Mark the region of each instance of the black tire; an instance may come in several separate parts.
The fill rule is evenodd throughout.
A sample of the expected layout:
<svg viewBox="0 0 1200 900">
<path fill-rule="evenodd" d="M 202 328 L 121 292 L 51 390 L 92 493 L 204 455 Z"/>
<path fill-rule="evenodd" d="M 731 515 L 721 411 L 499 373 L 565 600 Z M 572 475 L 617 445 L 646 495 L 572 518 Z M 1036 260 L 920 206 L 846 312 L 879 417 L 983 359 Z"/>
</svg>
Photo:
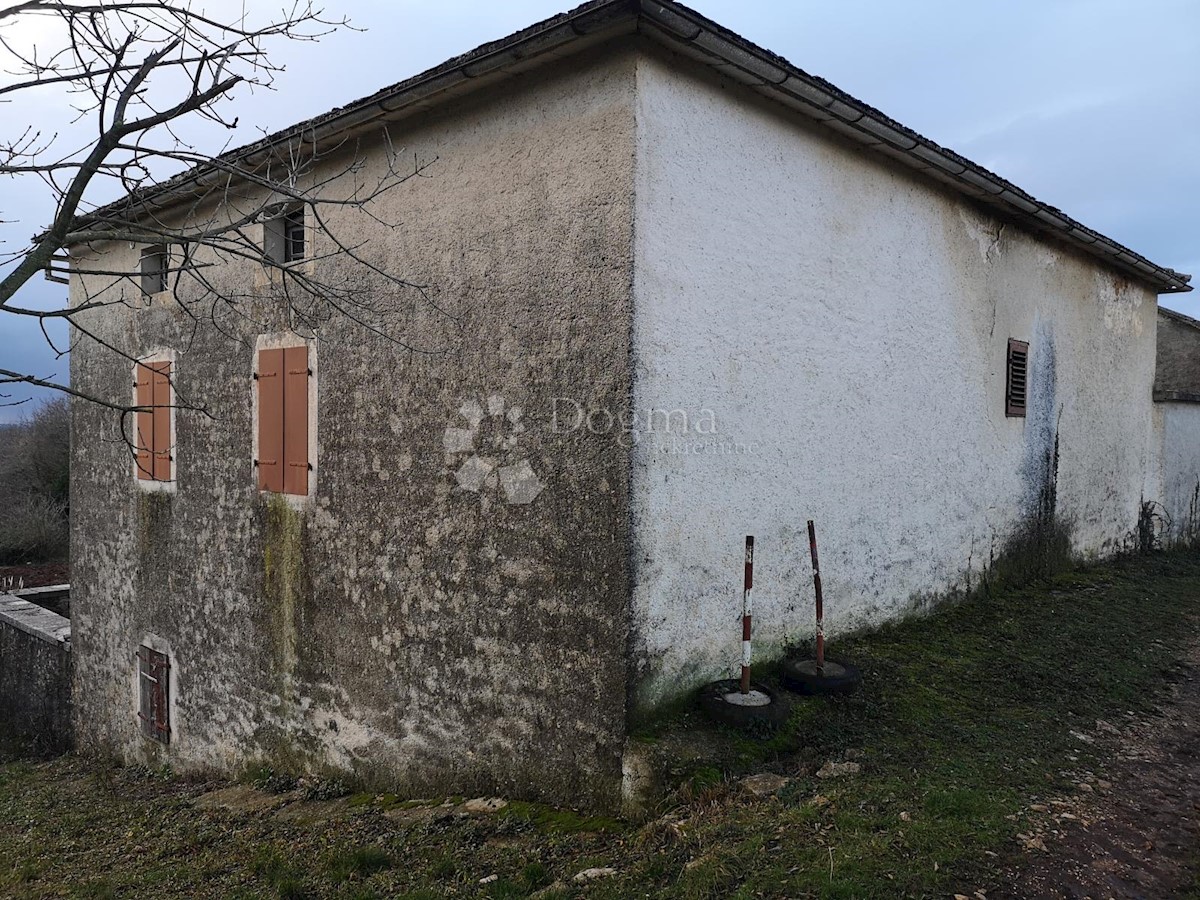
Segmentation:
<svg viewBox="0 0 1200 900">
<path fill-rule="evenodd" d="M 730 679 L 713 682 L 700 689 L 699 702 L 702 709 L 710 719 L 719 724 L 744 729 L 777 728 L 787 720 L 790 710 L 786 700 L 777 692 L 761 684 L 751 684 L 751 690 L 767 697 L 768 703 L 755 706 L 739 704 L 728 700 L 727 696 L 739 693 L 740 686 L 739 681 Z"/>
<path fill-rule="evenodd" d="M 845 661 L 826 659 L 823 673 L 816 670 L 816 661 L 812 659 L 789 659 L 782 664 L 781 679 L 784 686 L 791 690 L 804 695 L 843 695 L 853 693 L 861 683 L 862 677 L 857 667 Z"/>
</svg>

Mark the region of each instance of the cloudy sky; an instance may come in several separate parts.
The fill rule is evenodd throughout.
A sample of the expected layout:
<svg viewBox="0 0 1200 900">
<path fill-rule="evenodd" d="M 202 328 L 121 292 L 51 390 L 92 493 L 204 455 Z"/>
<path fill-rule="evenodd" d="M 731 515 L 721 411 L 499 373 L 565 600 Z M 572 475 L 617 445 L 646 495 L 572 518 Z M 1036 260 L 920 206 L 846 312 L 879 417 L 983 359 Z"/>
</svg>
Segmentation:
<svg viewBox="0 0 1200 900">
<path fill-rule="evenodd" d="M 810 72 L 823 77 L 925 135 L 960 152 L 1094 228 L 1162 264 L 1200 276 L 1200 119 L 1200 58 L 1192 43 L 1200 28 L 1200 3 L 1184 0 L 1010 0 L 966 4 L 944 0 L 693 0 L 690 6 Z M 380 0 L 337 0 L 336 11 L 364 31 L 342 30 L 314 44 L 277 45 L 274 59 L 287 65 L 273 92 L 236 92 L 229 108 L 240 119 L 234 145 L 336 107 L 569 7 L 560 0 Z M 66 377 L 66 359 L 56 359 L 35 324 L 0 314 L 0 366 L 58 380 Z M 51 211 L 36 182 L 0 181 L 0 246 L 12 250 L 45 224 Z M 55 132 L 70 116 L 62 98 L 44 96 L 0 109 L 0 142 L 28 123 Z M 25 304 L 62 305 L 66 288 L 38 279 L 18 295 Z M 1200 317 L 1200 292 L 1164 299 L 1164 304 Z M 236 0 L 195 4 L 215 13 L 242 7 Z M 25 415 L 28 406 L 0 408 L 0 422 Z M 199 132 L 218 151 L 226 137 Z"/>
</svg>

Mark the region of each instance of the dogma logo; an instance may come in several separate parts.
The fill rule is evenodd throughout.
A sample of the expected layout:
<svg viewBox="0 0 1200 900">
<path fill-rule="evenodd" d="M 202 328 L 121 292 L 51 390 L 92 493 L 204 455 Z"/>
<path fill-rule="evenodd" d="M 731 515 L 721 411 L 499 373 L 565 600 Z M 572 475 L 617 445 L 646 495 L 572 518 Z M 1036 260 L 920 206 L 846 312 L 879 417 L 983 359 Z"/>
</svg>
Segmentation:
<svg viewBox="0 0 1200 900">
<path fill-rule="evenodd" d="M 442 438 L 446 454 L 468 456 L 457 467 L 453 475 L 460 487 L 468 491 L 485 494 L 499 488 L 508 504 L 519 505 L 530 504 L 545 488 L 527 458 L 520 456 L 518 450 L 519 436 L 525 429 L 522 421 L 523 411 L 519 406 L 507 406 L 503 396 L 491 395 L 483 405 L 473 398 L 463 402 L 458 412 L 467 423 L 467 427 L 447 427 Z"/>
</svg>

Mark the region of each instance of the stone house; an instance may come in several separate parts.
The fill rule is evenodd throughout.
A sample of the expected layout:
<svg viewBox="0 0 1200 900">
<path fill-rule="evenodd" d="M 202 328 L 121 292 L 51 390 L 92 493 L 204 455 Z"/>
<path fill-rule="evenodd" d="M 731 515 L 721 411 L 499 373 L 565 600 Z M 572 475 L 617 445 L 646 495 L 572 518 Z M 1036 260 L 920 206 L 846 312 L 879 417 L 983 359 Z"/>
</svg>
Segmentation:
<svg viewBox="0 0 1200 900">
<path fill-rule="evenodd" d="M 1047 540 L 1082 558 L 1113 554 L 1135 535 L 1144 499 L 1160 495 L 1162 475 L 1153 401 L 1157 294 L 1189 290 L 1189 277 L 1152 263 L 823 81 L 680 5 L 639 0 L 596 0 L 227 157 L 236 161 L 273 147 L 353 141 L 371 167 L 394 144 L 436 164 L 369 215 L 347 208 L 342 221 L 374 262 L 428 287 L 428 300 L 384 307 L 388 339 L 338 316 L 299 328 L 269 278 L 244 259 L 212 274 L 213 282 L 254 285 L 249 309 L 199 325 L 163 296 L 154 249 L 114 241 L 73 251 L 111 271 L 143 271 L 145 298 L 86 314 L 89 330 L 142 362 L 138 367 L 86 340 L 71 353 L 74 386 L 157 407 L 141 416 L 133 461 L 108 410 L 77 403 L 73 429 L 73 633 L 78 743 L 128 759 L 229 772 L 257 764 L 337 772 L 418 794 L 482 791 L 599 806 L 619 803 L 630 724 L 738 664 L 742 539 L 757 536 L 755 652 L 772 657 L 812 634 L 805 520 L 817 521 L 832 633 L 871 626 L 975 587 L 998 567 L 1037 557 Z M 261 224 L 263 245 L 330 272 L 346 264 L 312 223 L 288 210 Z M 161 215 L 185 217 L 186 175 L 149 198 Z M 131 290 L 129 280 L 102 287 L 74 275 L 72 297 Z"/>
</svg>

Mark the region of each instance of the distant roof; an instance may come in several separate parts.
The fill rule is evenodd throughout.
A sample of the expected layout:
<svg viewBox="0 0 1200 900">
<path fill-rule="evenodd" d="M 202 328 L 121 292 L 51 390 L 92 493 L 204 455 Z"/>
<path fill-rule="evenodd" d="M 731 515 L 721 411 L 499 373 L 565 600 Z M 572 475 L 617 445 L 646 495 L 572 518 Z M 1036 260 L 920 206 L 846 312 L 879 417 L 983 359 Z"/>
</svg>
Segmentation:
<svg viewBox="0 0 1200 900">
<path fill-rule="evenodd" d="M 224 164 L 257 165 L 281 146 L 300 141 L 318 145 L 361 130 L 379 118 L 428 109 L 477 86 L 491 83 L 618 34 L 640 33 L 810 117 L 830 129 L 945 184 L 1028 229 L 1050 236 L 1163 293 L 1190 291 L 1190 276 L 1157 264 L 1080 223 L 995 174 L 889 118 L 880 111 L 682 5 L 664 0 L 590 0 L 572 11 L 554 16 L 349 104 L 280 131 L 217 157 Z M 167 204 L 216 174 L 211 166 L 201 165 L 82 217 L 86 223 Z"/>
<path fill-rule="evenodd" d="M 1195 329 L 1200 330 L 1200 320 L 1168 308 L 1159 306 L 1157 311 L 1160 316 L 1180 323 Z"/>
</svg>

